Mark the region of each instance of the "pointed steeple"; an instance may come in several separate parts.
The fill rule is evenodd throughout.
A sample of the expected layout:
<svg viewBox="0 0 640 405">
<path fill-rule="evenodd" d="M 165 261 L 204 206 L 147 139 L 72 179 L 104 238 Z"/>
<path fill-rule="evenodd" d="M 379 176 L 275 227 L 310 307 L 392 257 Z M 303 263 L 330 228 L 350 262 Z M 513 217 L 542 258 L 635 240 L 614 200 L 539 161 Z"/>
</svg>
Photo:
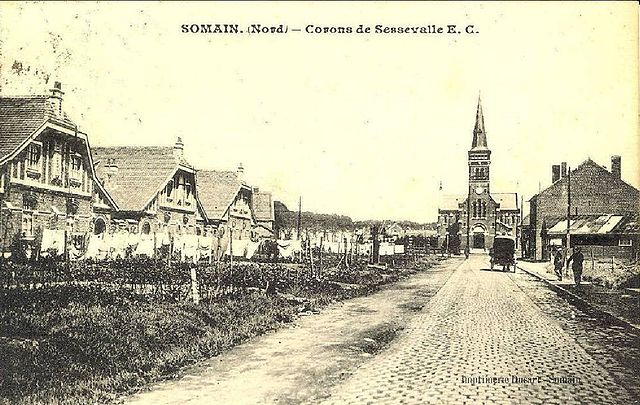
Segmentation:
<svg viewBox="0 0 640 405">
<path fill-rule="evenodd" d="M 480 94 L 479 93 L 478 101 L 476 117 L 475 125 L 473 135 L 472 149 L 486 149 L 487 147 L 486 133 L 485 131 L 483 114 L 482 110 Z"/>
</svg>

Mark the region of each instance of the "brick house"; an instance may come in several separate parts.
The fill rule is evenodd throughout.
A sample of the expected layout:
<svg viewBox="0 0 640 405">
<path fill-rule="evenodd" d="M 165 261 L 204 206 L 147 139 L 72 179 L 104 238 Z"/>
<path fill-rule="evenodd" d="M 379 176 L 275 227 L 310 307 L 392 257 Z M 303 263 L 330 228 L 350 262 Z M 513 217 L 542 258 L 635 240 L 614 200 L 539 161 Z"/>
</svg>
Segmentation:
<svg viewBox="0 0 640 405">
<path fill-rule="evenodd" d="M 199 170 L 197 174 L 198 178 L 198 193 L 208 220 L 207 224 L 220 230 L 225 233 L 231 231 L 234 240 L 247 240 L 251 238 L 253 229 L 256 225 L 256 220 L 252 208 L 252 197 L 253 189 L 243 181 L 243 168 L 241 164 L 236 171 Z"/>
<path fill-rule="evenodd" d="M 205 232 L 206 217 L 197 195 L 196 170 L 184 159 L 182 142 L 179 138 L 173 147 L 152 146 L 97 147 L 92 150 L 95 162 L 98 179 L 116 203 L 118 210 L 112 213 L 111 232 L 118 228 L 125 228 L 128 232 L 144 234 L 159 233 L 173 235 L 199 235 Z"/>
<path fill-rule="evenodd" d="M 518 238 L 519 231 L 520 210 L 518 206 L 518 198 L 516 193 L 497 193 L 491 192 L 490 172 L 491 151 L 488 147 L 481 102 L 479 97 L 473 134 L 472 146 L 468 153 L 468 189 L 466 195 L 443 195 L 438 211 L 437 233 L 438 237 L 438 246 L 442 246 L 450 232 L 456 232 L 460 242 L 460 248 L 464 249 L 468 242 L 470 248 L 489 250 L 493 245 L 494 238 L 498 235 L 506 235 Z"/>
<path fill-rule="evenodd" d="M 621 161 L 619 156 L 612 156 L 611 172 L 589 158 L 574 169 L 567 172 L 566 163 L 552 166 L 552 184 L 548 187 L 535 195 L 529 200 L 530 210 L 528 230 L 523 239 L 527 246 L 528 257 L 538 260 L 547 260 L 549 256 L 549 247 L 553 244 L 566 244 L 566 236 L 569 179 L 571 202 L 570 221 L 571 246 L 578 244 L 582 245 L 630 247 L 637 238 L 633 231 L 635 218 L 640 211 L 640 192 L 635 188 L 621 179 Z"/>
<path fill-rule="evenodd" d="M 73 240 L 82 243 L 83 236 L 93 228 L 93 217 L 92 200 L 102 200 L 104 214 L 108 216 L 114 207 L 114 202 L 100 185 L 95 183 L 95 173 L 87 134 L 79 130 L 77 126 L 63 111 L 63 93 L 60 82 L 56 82 L 49 96 L 43 95 L 0 98 L 0 251 L 7 253 L 11 246 L 20 243 L 27 247 L 36 247 L 41 242 L 43 233 L 50 231 L 64 232 L 66 242 Z"/>
<path fill-rule="evenodd" d="M 252 208 L 256 222 L 256 231 L 259 232 L 260 236 L 267 237 L 273 236 L 274 232 L 274 224 L 275 220 L 273 199 L 271 193 L 263 191 L 256 187 L 254 187 L 252 191 Z"/>
</svg>

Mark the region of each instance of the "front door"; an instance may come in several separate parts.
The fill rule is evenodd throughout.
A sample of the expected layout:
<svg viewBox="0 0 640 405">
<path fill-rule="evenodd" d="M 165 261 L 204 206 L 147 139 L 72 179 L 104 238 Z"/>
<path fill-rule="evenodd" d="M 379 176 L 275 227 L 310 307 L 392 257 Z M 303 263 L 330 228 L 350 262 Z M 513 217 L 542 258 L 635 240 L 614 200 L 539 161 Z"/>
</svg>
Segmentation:
<svg viewBox="0 0 640 405">
<path fill-rule="evenodd" d="M 476 249 L 484 249 L 485 247 L 485 242 L 484 233 L 474 233 L 473 238 L 473 248 Z"/>
</svg>

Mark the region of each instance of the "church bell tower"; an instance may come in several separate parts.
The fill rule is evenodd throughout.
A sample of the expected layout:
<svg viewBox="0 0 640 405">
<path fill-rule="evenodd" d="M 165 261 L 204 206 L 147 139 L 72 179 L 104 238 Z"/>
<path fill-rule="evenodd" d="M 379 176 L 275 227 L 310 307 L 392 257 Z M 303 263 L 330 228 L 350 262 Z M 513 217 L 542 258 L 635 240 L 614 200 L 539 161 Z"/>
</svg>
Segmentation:
<svg viewBox="0 0 640 405">
<path fill-rule="evenodd" d="M 487 146 L 487 140 L 484 123 L 481 101 L 479 96 L 478 101 L 476 117 L 473 135 L 472 147 L 468 152 L 469 182 L 469 188 L 468 193 L 469 197 L 477 196 L 488 195 L 490 191 L 490 160 L 491 152 Z"/>
</svg>

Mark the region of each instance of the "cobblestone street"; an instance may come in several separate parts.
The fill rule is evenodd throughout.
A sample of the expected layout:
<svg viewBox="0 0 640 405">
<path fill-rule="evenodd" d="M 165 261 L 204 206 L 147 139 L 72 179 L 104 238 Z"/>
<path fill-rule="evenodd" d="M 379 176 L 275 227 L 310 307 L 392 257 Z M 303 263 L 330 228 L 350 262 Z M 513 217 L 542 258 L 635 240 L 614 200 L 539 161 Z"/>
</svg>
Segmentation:
<svg viewBox="0 0 640 405">
<path fill-rule="evenodd" d="M 526 274 L 489 272 L 487 256 L 473 254 L 451 277 L 445 285 L 408 326 L 404 335 L 387 350 L 360 368 L 352 377 L 336 388 L 326 403 L 531 403 L 544 404 L 587 403 L 610 404 L 633 403 L 637 398 L 621 385 L 638 383 L 633 370 L 627 369 L 613 356 L 605 355 L 616 347 L 606 347 L 606 340 L 587 336 L 581 329 L 563 319 L 567 314 L 574 320 L 577 312 L 559 298 L 555 304 L 540 298 L 550 291 Z M 638 345 L 637 333 L 627 333 L 627 343 Z M 618 346 L 617 351 L 626 352 L 625 346 Z M 591 330 L 597 330 L 599 325 L 591 325 Z"/>
<path fill-rule="evenodd" d="M 616 404 L 638 403 L 639 391 L 640 337 L 637 330 L 602 318 L 587 307 L 560 295 L 538 279 L 520 270 L 515 273 L 490 271 L 487 255 L 475 254 L 465 261 L 453 258 L 429 270 L 388 286 L 379 292 L 330 306 L 317 315 L 301 318 L 292 327 L 275 331 L 184 371 L 182 378 L 153 385 L 146 391 L 125 399 L 127 403 L 145 404 L 220 403 L 276 403 L 285 404 L 312 403 L 343 404 L 416 403 L 450 404 L 513 403 L 553 404 L 578 403 Z M 371 344 L 380 346 L 381 351 L 366 349 Z M 386 338 L 380 336 L 391 331 Z"/>
</svg>

